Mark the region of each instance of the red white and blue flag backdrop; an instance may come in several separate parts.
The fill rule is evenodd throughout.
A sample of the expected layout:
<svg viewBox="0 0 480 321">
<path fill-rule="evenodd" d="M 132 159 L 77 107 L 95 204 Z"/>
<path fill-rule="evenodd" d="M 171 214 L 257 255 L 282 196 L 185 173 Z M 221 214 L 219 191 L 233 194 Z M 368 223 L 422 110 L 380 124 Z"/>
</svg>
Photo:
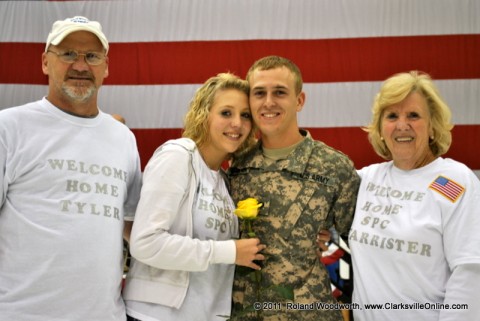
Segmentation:
<svg viewBox="0 0 480 321">
<path fill-rule="evenodd" d="M 273 54 L 284 56 L 296 62 L 303 72 L 307 104 L 299 115 L 300 126 L 310 130 L 314 137 L 341 150 L 350 156 L 358 168 L 381 160 L 372 150 L 361 127 L 369 123 L 372 100 L 383 80 L 395 73 L 412 70 L 421 70 L 431 74 L 452 110 L 454 123 L 453 144 L 447 156 L 463 162 L 479 174 L 480 163 L 480 1 L 476 0 L 227 0 L 143 0 L 93 1 L 0 1 L 0 110 L 42 98 L 47 93 L 47 79 L 41 72 L 41 55 L 47 35 L 54 21 L 77 15 L 100 21 L 110 42 L 110 74 L 100 92 L 99 105 L 104 112 L 122 114 L 137 138 L 143 167 L 156 147 L 166 140 L 180 136 L 185 112 L 195 89 L 209 77 L 220 72 L 231 71 L 243 77 L 251 64 L 258 58 Z"/>
</svg>

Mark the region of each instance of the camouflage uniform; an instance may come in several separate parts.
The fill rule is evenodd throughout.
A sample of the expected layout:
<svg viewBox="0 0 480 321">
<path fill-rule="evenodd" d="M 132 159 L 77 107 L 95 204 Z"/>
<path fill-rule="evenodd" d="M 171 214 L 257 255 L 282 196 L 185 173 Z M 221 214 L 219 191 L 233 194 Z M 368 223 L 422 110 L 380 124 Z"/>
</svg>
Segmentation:
<svg viewBox="0 0 480 321">
<path fill-rule="evenodd" d="M 246 276 L 245 268 L 237 267 L 234 284 L 234 304 L 232 320 L 343 320 L 340 311 L 315 309 L 306 311 L 286 309 L 286 299 L 272 291 L 264 290 L 270 285 L 281 285 L 293 288 L 295 298 L 294 302 L 307 304 L 316 302 L 337 303 L 332 294 L 328 273 L 316 255 L 316 235 L 322 229 L 327 229 L 334 225 L 340 234 L 347 234 L 351 226 L 359 183 L 359 178 L 351 162 L 348 157 L 321 142 L 313 140 L 308 132 L 300 131 L 305 138 L 287 158 L 268 165 L 264 160 L 260 143 L 247 155 L 235 161 L 229 171 L 232 195 L 235 202 L 250 197 L 255 198 L 264 204 L 257 219 L 253 221 L 253 229 L 262 242 L 267 245 L 266 256 L 261 273 L 261 291 L 257 292 L 257 283 L 251 274 Z M 254 302 L 273 302 L 269 307 L 267 303 L 265 307 L 273 310 L 263 310 L 259 319 L 255 312 L 245 315 L 245 309 L 252 309 Z"/>
</svg>

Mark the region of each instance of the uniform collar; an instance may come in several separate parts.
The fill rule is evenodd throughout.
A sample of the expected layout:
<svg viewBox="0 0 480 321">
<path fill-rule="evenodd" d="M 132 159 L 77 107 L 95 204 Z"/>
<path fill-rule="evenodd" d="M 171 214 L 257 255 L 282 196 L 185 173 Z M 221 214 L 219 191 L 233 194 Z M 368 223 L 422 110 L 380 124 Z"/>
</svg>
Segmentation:
<svg viewBox="0 0 480 321">
<path fill-rule="evenodd" d="M 300 132 L 305 138 L 292 152 L 286 159 L 280 160 L 275 163 L 268 165 L 263 154 L 261 140 L 257 144 L 249 153 L 235 161 L 232 167 L 239 169 L 254 168 L 261 168 L 265 170 L 280 171 L 284 170 L 289 172 L 300 173 L 304 172 L 308 162 L 309 156 L 311 154 L 314 147 L 314 142 L 310 134 L 307 130 L 299 129 Z"/>
</svg>

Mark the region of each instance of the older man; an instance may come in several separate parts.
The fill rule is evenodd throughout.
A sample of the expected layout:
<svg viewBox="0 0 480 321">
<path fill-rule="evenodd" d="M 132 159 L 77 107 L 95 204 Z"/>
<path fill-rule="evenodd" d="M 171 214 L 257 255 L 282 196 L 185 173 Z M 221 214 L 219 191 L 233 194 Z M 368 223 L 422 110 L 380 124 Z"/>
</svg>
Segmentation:
<svg viewBox="0 0 480 321">
<path fill-rule="evenodd" d="M 124 224 L 124 219 L 132 220 L 139 195 L 141 180 L 140 164 L 135 138 L 128 128 L 100 110 L 97 104 L 98 91 L 108 73 L 108 42 L 99 23 L 81 16 L 55 22 L 47 39 L 45 51 L 42 55 L 42 70 L 49 80 L 48 95 L 39 101 L 0 111 L 0 314 L 2 320 L 43 321 L 65 320 L 74 321 L 96 320 L 101 321 L 125 320 L 125 309 L 120 293 L 122 277 L 122 232 L 132 224 Z"/>
</svg>

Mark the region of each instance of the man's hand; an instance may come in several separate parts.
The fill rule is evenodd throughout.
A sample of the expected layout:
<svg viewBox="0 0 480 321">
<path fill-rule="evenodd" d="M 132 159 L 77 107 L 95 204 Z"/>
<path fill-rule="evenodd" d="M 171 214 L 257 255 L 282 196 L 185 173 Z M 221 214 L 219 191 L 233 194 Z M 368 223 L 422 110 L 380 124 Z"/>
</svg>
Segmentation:
<svg viewBox="0 0 480 321">
<path fill-rule="evenodd" d="M 328 247 L 331 240 L 331 233 L 327 230 L 321 230 L 317 235 L 316 241 L 318 247 L 316 251 L 317 255 L 319 259 L 322 257 L 322 252 L 328 250 Z"/>
</svg>

